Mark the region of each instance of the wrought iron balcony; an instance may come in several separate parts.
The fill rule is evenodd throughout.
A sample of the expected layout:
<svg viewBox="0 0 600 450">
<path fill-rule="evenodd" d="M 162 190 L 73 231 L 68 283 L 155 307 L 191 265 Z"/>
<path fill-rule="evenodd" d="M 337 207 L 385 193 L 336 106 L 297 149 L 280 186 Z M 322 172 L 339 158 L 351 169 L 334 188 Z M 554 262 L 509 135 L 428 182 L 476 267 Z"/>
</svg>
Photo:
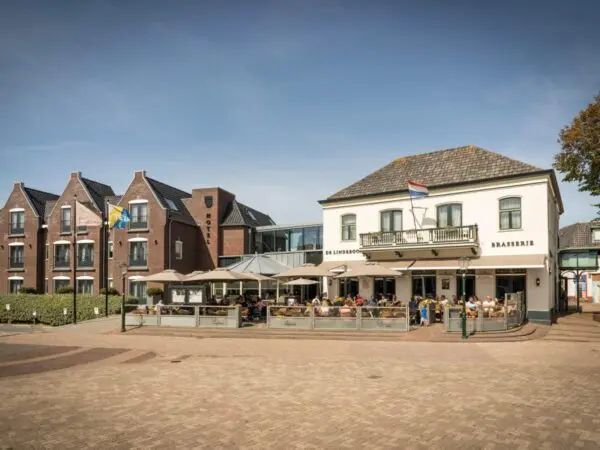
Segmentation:
<svg viewBox="0 0 600 450">
<path fill-rule="evenodd" d="M 132 229 L 147 229 L 148 227 L 148 219 L 146 215 L 142 215 L 138 216 L 132 216 L 130 221 L 129 224 L 129 228 Z"/>
<path fill-rule="evenodd" d="M 9 259 L 9 269 L 20 269 L 24 268 L 24 260 L 22 259 Z"/>
<path fill-rule="evenodd" d="M 468 226 L 422 229 L 405 230 L 399 231 L 366 233 L 360 234 L 360 247 L 372 249 L 381 248 L 399 248 L 422 247 L 433 247 L 456 246 L 463 244 L 473 244 L 478 242 L 478 234 L 477 225 L 468 225 Z"/>
<path fill-rule="evenodd" d="M 11 224 L 9 228 L 9 235 L 23 235 L 24 233 L 24 225 L 22 224 Z"/>
<path fill-rule="evenodd" d="M 148 266 L 148 262 L 147 258 L 135 257 L 130 257 L 129 262 L 129 267 L 146 267 Z"/>
<path fill-rule="evenodd" d="M 70 258 L 55 258 L 54 263 L 54 268 L 59 269 L 66 269 L 70 268 Z"/>
</svg>

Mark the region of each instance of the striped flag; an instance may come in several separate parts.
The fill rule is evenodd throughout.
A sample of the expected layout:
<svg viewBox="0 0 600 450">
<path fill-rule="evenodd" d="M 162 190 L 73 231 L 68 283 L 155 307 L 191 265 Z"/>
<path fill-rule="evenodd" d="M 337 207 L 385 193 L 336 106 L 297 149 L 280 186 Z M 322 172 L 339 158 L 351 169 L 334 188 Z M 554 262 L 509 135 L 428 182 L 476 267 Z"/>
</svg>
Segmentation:
<svg viewBox="0 0 600 450">
<path fill-rule="evenodd" d="M 428 189 L 425 185 L 411 181 L 408 181 L 408 186 L 409 194 L 411 198 L 416 198 L 425 197 L 429 195 Z"/>
</svg>

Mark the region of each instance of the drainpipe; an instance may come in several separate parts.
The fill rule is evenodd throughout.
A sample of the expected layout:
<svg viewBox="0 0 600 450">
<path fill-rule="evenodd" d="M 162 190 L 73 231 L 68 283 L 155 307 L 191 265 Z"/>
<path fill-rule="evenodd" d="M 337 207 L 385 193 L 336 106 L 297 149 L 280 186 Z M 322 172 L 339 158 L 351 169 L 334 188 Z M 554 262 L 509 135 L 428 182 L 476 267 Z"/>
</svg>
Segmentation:
<svg viewBox="0 0 600 450">
<path fill-rule="evenodd" d="M 171 212 L 172 211 L 168 210 L 168 218 L 169 222 L 168 229 L 168 246 L 169 250 L 168 257 L 168 269 L 171 269 L 172 253 L 171 231 L 172 219 Z"/>
</svg>

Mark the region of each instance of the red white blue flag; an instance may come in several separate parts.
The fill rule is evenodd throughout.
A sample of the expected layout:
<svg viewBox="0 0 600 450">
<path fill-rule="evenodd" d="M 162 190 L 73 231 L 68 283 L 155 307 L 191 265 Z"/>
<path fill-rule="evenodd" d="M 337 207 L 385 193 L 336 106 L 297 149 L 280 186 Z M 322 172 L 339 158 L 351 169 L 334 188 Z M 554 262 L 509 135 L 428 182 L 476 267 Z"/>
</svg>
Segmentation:
<svg viewBox="0 0 600 450">
<path fill-rule="evenodd" d="M 409 194 L 411 198 L 416 198 L 428 196 L 429 192 L 428 193 L 428 189 L 425 185 L 411 181 L 408 181 L 408 186 Z"/>
</svg>

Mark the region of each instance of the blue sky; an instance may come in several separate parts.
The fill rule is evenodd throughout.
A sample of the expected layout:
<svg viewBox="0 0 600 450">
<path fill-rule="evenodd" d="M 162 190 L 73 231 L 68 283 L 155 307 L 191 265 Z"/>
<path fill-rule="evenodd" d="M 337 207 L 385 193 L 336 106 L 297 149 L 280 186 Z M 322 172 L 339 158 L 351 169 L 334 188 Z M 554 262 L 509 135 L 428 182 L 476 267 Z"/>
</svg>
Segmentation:
<svg viewBox="0 0 600 450">
<path fill-rule="evenodd" d="M 400 156 L 472 143 L 545 168 L 550 168 L 559 130 L 600 90 L 600 29 L 596 26 L 600 7 L 591 2 L 531 1 L 527 2 L 445 1 L 394 2 L 320 1 L 189 2 L 119 1 L 4 1 L 0 26 L 0 195 L 6 199 L 14 181 L 22 180 L 30 187 L 61 193 L 72 170 L 112 185 L 117 193 L 123 193 L 135 170 L 146 169 L 151 176 L 184 189 L 218 185 L 237 194 L 240 200 L 272 215 L 279 224 L 320 219 L 318 201 Z M 594 217 L 593 198 L 562 182 L 561 189 L 566 208 L 561 224 Z"/>
</svg>

